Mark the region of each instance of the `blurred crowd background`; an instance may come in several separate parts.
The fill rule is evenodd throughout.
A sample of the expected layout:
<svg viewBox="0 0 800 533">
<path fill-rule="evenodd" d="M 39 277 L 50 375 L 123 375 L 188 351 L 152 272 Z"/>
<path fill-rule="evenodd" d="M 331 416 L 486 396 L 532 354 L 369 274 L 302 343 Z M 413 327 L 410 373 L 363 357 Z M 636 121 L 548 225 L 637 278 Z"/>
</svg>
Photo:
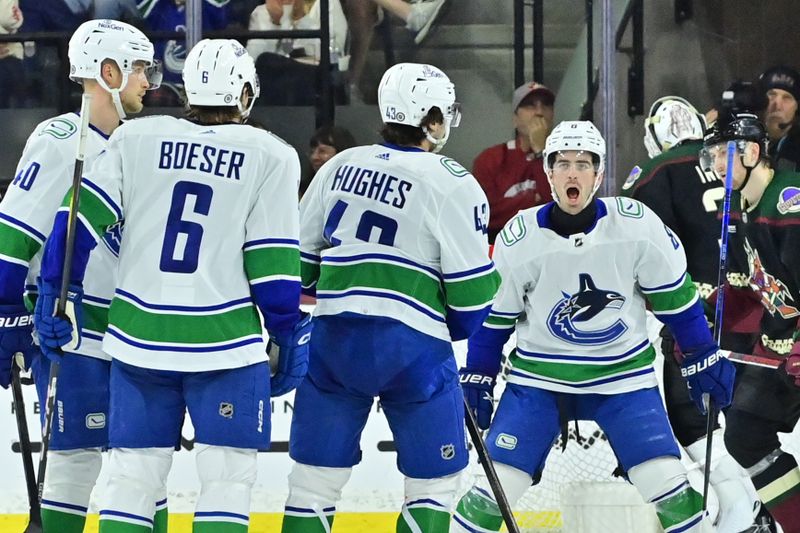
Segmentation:
<svg viewBox="0 0 800 533">
<path fill-rule="evenodd" d="M 186 52 L 187 13 L 200 18 L 201 36 L 230 36 L 240 39 L 254 58 L 263 88 L 252 119 L 289 141 L 302 156 L 306 184 L 325 158 L 352 145 L 376 142 L 380 121 L 375 103 L 377 83 L 386 67 L 398 61 L 428 62 L 442 68 L 452 79 L 465 116 L 461 127 L 455 131 L 445 151 L 470 169 L 485 149 L 523 137 L 533 141 L 522 149 L 535 159 L 536 137 L 557 121 L 581 118 L 593 119 L 616 149 L 605 194 L 614 194 L 635 164 L 647 157 L 642 140 L 644 118 L 653 100 L 669 94 L 685 97 L 703 113 L 715 106 L 722 91 L 736 80 L 755 81 L 771 66 L 800 67 L 796 3 L 782 0 L 755 3 L 742 0 L 557 0 L 328 0 L 330 69 L 322 68 L 320 38 L 294 37 L 292 33 L 320 29 L 320 0 L 0 0 L 0 113 L 3 147 L 0 157 L 0 192 L 12 178 L 27 135 L 40 120 L 77 107 L 81 88 L 67 79 L 66 44 L 73 30 L 88 18 L 113 18 L 133 23 L 153 38 L 166 75 L 161 89 L 148 93 L 145 113 L 181 114 L 183 104 L 180 72 Z M 521 107 L 514 90 L 534 80 L 544 87 Z M 283 30 L 281 38 L 249 38 L 248 32 Z M 332 90 L 329 102 L 321 98 L 324 76 Z M 519 56 L 513 49 L 515 30 L 524 42 Z M 519 111 L 529 110 L 528 123 Z"/>
</svg>

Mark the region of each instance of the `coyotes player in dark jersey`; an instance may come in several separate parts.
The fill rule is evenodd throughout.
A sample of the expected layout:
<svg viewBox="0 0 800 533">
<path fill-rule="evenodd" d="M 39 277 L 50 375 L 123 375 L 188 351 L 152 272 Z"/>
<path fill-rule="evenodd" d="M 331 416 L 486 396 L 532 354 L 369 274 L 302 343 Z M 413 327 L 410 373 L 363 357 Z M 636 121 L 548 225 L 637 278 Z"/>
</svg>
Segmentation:
<svg viewBox="0 0 800 533">
<path fill-rule="evenodd" d="M 726 415 L 725 443 L 732 456 L 748 471 L 761 499 L 785 532 L 800 532 L 800 469 L 795 457 L 782 450 L 776 433 L 792 431 L 800 417 L 800 345 L 796 342 L 800 312 L 800 174 L 787 171 L 774 171 L 769 164 L 766 129 L 754 114 L 731 113 L 722 117 L 704 139 L 703 162 L 720 176 L 726 173 L 726 142 L 736 141 L 737 152 L 733 160 L 733 187 L 737 194 L 732 197 L 728 283 L 758 296 L 765 309 L 760 324 L 760 337 L 754 351 L 786 358 L 778 370 L 749 366 L 741 370 L 733 403 Z"/>
<path fill-rule="evenodd" d="M 705 120 L 688 101 L 676 96 L 666 96 L 654 102 L 645 123 L 645 144 L 651 159 L 640 167 L 634 167 L 622 188 L 622 194 L 640 200 L 653 210 L 678 236 L 685 247 L 688 271 L 704 299 L 710 297 L 717 284 L 718 272 L 720 225 L 717 215 L 718 206 L 724 195 L 723 183 L 714 172 L 705 172 L 699 163 L 699 153 L 703 146 L 702 140 L 705 129 Z M 694 461 L 704 465 L 706 444 L 706 417 L 695 409 L 675 358 L 671 356 L 674 349 L 674 340 L 664 328 L 662 347 L 664 355 L 664 394 L 670 421 L 677 439 Z M 743 531 L 753 523 L 754 491 L 745 471 L 733 460 L 725 449 L 722 438 L 713 439 L 714 466 L 711 477 L 711 484 L 720 504 L 720 511 L 715 524 L 719 531 Z M 752 335 L 725 333 L 723 347 L 746 351 L 752 346 Z M 723 324 L 730 325 L 741 322 L 740 318 L 727 313 Z M 729 310 L 754 307 L 737 305 L 727 300 Z"/>
</svg>

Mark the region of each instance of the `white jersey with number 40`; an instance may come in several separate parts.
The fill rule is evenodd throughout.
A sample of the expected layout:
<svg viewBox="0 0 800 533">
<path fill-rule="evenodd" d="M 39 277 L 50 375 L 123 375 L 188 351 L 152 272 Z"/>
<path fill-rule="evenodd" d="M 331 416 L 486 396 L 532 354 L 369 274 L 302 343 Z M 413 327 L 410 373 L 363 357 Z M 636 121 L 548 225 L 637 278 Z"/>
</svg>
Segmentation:
<svg viewBox="0 0 800 533">
<path fill-rule="evenodd" d="M 15 176 L 0 206 L 0 261 L 8 261 L 28 268 L 25 289 L 31 300 L 37 292 L 36 279 L 39 275 L 43 244 L 51 232 L 54 218 L 72 184 L 79 131 L 80 117 L 75 113 L 66 113 L 41 122 L 30 135 L 17 167 Z M 116 225 L 99 237 L 100 243 L 87 266 L 84 283 L 82 343 L 74 353 L 104 359 L 110 359 L 102 350 L 101 343 L 106 328 L 108 309 L 116 282 L 116 269 L 121 231 L 120 225 Z M 90 125 L 84 150 L 84 171 L 88 168 L 97 156 L 107 145 L 108 137 Z"/>
</svg>

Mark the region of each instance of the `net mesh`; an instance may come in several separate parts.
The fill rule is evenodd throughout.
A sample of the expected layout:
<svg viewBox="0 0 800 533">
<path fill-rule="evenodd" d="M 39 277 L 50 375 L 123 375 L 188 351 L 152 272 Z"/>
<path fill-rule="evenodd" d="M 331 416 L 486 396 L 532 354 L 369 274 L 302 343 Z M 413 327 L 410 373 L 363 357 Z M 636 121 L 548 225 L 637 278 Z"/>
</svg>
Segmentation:
<svg viewBox="0 0 800 533">
<path fill-rule="evenodd" d="M 563 439 L 559 437 L 547 459 L 540 483 L 530 488 L 516 504 L 515 509 L 518 515 L 520 528 L 524 531 L 549 532 L 561 531 L 563 524 L 563 514 L 562 492 L 574 483 L 599 482 L 617 483 L 621 488 L 627 485 L 622 478 L 613 475 L 617 465 L 617 461 L 606 436 L 594 422 L 580 421 L 569 425 L 566 447 L 562 451 Z"/>
<path fill-rule="evenodd" d="M 614 476 L 618 463 L 606 436 L 596 423 L 588 421 L 570 422 L 568 427 L 566 447 L 563 446 L 563 436 L 559 436 L 547 458 L 541 481 L 536 485 L 532 486 L 513 507 L 521 532 L 558 533 L 564 531 L 562 494 L 572 484 L 583 484 L 593 482 L 605 482 L 624 489 L 628 484 L 623 478 Z M 483 472 L 475 457 L 473 458 L 468 475 L 464 479 L 466 485 L 460 493 L 465 492 Z M 499 401 L 506 384 L 506 377 L 510 368 L 507 360 L 504 360 L 502 373 L 495 391 L 495 402 Z"/>
</svg>

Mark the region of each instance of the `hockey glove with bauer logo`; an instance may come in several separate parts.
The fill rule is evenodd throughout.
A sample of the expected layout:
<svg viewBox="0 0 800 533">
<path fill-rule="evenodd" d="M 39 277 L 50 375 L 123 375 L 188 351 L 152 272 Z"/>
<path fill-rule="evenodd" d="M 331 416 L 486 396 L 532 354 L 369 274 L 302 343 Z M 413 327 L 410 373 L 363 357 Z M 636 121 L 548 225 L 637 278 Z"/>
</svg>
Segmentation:
<svg viewBox="0 0 800 533">
<path fill-rule="evenodd" d="M 716 409 L 721 409 L 731 404 L 734 382 L 736 372 L 734 366 L 720 351 L 718 345 L 714 344 L 690 354 L 686 354 L 681 366 L 681 373 L 688 383 L 690 395 L 700 411 L 705 414 L 707 410 L 703 396 L 709 394 L 714 403 Z"/>
<path fill-rule="evenodd" d="M 81 303 L 83 295 L 82 287 L 75 285 L 69 285 L 65 316 L 55 316 L 61 286 L 49 283 L 39 278 L 37 282 L 39 293 L 34 312 L 34 321 L 42 352 L 53 362 L 59 363 L 63 352 L 75 351 L 79 348 L 81 341 L 80 333 L 83 321 Z"/>
<path fill-rule="evenodd" d="M 489 428 L 492 416 L 494 406 L 493 401 L 493 390 L 495 383 L 495 377 L 470 368 L 466 367 L 460 370 L 459 374 L 459 378 L 462 388 L 464 397 L 469 407 L 476 414 L 476 422 L 480 428 L 485 430 Z"/>
<path fill-rule="evenodd" d="M 271 336 L 267 348 L 272 376 L 270 381 L 271 391 L 271 397 L 281 396 L 295 389 L 303 380 L 308 370 L 309 350 L 309 344 L 313 323 L 309 314 L 303 313 L 300 320 L 289 334 L 280 339 L 275 336 Z"/>
<path fill-rule="evenodd" d="M 0 305 L 0 387 L 6 388 L 10 385 L 14 358 L 17 353 L 22 353 L 25 359 L 25 363 L 28 367 L 33 356 L 39 351 L 33 341 L 33 317 L 23 305 Z"/>
</svg>

